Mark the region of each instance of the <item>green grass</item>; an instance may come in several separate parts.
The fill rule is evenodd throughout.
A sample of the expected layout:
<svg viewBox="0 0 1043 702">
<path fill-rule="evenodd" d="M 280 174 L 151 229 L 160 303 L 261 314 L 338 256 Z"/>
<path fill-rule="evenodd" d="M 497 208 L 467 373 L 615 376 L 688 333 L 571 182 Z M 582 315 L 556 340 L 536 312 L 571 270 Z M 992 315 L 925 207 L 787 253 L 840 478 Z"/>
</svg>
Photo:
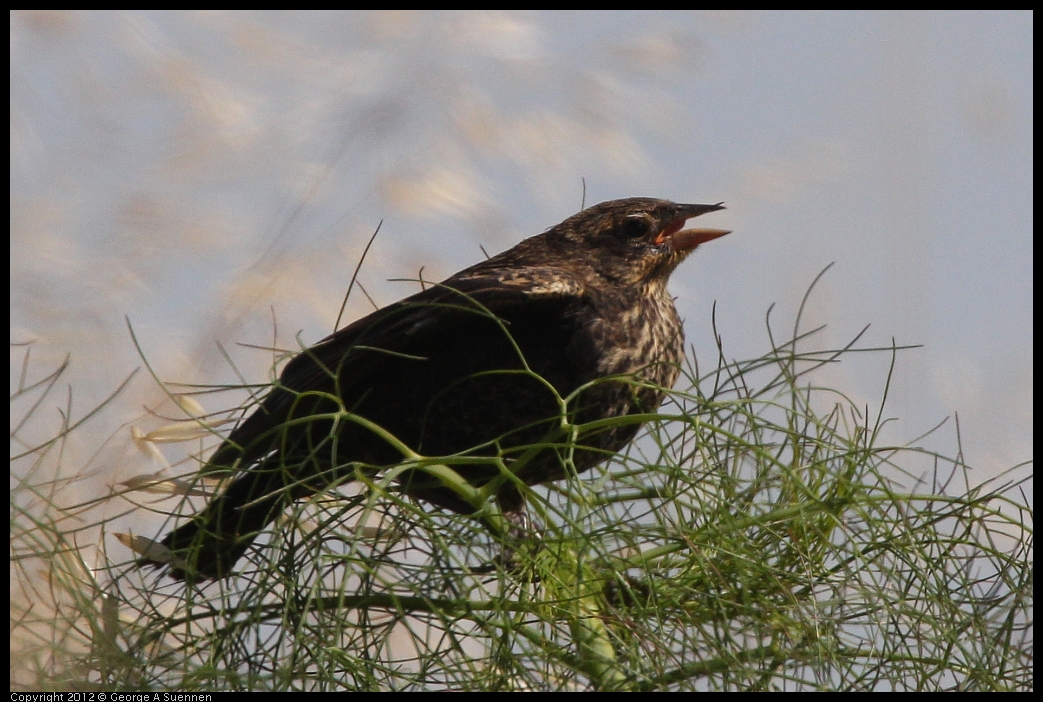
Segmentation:
<svg viewBox="0 0 1043 702">
<path fill-rule="evenodd" d="M 884 444 L 886 384 L 872 416 L 837 390 L 814 384 L 822 365 L 859 362 L 859 353 L 887 354 L 900 363 L 899 349 L 814 349 L 814 332 L 777 344 L 760 358 L 745 362 L 720 360 L 709 374 L 689 367 L 659 413 L 627 451 L 588 473 L 532 490 L 527 498 L 534 527 L 526 536 L 432 509 L 398 495 L 385 475 L 301 502 L 240 562 L 236 578 L 189 588 L 133 566 L 133 555 L 110 535 L 133 509 L 171 510 L 176 503 L 133 488 L 69 506 L 65 498 L 78 478 L 62 481 L 41 476 L 60 459 L 62 443 L 83 426 L 65 425 L 50 442 L 29 447 L 12 463 L 12 688 L 70 690 L 574 690 L 1028 690 L 1032 681 L 1032 514 L 1024 465 L 984 483 L 973 481 L 959 445 L 948 458 L 920 446 Z M 19 387 L 14 397 L 45 396 L 61 376 L 60 370 L 43 383 Z M 18 426 L 31 422 L 41 403 L 35 403 Z M 453 459 L 439 459 L 439 470 L 452 470 Z M 203 504 L 194 497 L 186 515 Z"/>
</svg>

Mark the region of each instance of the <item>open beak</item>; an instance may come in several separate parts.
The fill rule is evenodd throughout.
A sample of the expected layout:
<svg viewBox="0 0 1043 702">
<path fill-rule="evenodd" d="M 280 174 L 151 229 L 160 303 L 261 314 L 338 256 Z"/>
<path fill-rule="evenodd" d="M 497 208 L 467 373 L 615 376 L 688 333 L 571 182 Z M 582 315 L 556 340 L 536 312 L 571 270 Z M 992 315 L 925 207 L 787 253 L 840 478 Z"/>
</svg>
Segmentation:
<svg viewBox="0 0 1043 702">
<path fill-rule="evenodd" d="M 669 244 L 673 250 L 678 250 L 689 251 L 693 250 L 701 244 L 731 233 L 731 230 L 727 230 L 708 228 L 695 228 L 678 231 L 669 237 Z"/>
<path fill-rule="evenodd" d="M 658 234 L 655 240 L 655 244 L 660 245 L 668 242 L 672 250 L 690 252 L 701 244 L 731 233 L 731 230 L 704 228 L 683 229 L 687 219 L 725 208 L 719 203 L 715 205 L 678 205 L 680 216 Z"/>
</svg>

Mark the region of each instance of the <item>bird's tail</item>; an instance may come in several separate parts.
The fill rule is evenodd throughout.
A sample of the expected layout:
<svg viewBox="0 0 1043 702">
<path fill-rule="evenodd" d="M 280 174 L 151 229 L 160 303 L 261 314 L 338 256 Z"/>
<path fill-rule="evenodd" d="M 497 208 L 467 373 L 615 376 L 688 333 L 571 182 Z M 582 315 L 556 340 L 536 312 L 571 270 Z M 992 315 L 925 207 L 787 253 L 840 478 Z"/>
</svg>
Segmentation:
<svg viewBox="0 0 1043 702">
<path fill-rule="evenodd" d="M 194 516 L 191 521 L 174 530 L 161 540 L 161 544 L 169 550 L 163 562 L 155 558 L 146 558 L 139 561 L 140 565 L 169 566 L 171 577 L 180 580 L 207 580 L 224 578 L 232 573 L 233 567 L 264 528 L 278 517 L 290 503 L 303 495 L 300 486 L 287 476 L 288 472 L 276 453 L 234 479 L 223 493 L 213 498 L 204 510 Z"/>
</svg>

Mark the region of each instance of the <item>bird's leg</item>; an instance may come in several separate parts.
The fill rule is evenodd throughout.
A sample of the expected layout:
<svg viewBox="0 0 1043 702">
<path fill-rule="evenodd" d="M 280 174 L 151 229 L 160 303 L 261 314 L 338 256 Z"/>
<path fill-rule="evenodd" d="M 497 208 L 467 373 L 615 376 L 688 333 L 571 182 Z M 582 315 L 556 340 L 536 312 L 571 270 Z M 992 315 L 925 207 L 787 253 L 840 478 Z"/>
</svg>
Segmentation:
<svg viewBox="0 0 1043 702">
<path fill-rule="evenodd" d="M 538 538 L 541 530 L 534 525 L 525 503 L 524 498 L 515 486 L 506 486 L 497 493 L 497 500 L 504 518 L 509 525 L 506 535 L 504 550 L 498 558 L 499 564 L 509 572 L 519 572 L 522 568 L 516 556 L 516 547 L 521 546 Z"/>
<path fill-rule="evenodd" d="M 511 573 L 519 572 L 521 568 L 516 558 L 516 545 L 523 544 L 539 533 L 539 529 L 534 527 L 522 495 L 514 486 L 500 488 L 496 497 L 502 519 L 498 528 L 489 525 L 490 531 L 503 537 L 503 551 L 490 562 L 472 569 L 472 573 L 481 574 L 493 572 L 502 568 Z M 503 522 L 507 523 L 507 529 L 502 528 Z"/>
<path fill-rule="evenodd" d="M 517 487 L 513 485 L 505 485 L 498 492 L 496 498 L 502 514 L 510 526 L 507 535 L 510 540 L 519 540 L 532 534 L 532 525 L 524 499 Z"/>
</svg>

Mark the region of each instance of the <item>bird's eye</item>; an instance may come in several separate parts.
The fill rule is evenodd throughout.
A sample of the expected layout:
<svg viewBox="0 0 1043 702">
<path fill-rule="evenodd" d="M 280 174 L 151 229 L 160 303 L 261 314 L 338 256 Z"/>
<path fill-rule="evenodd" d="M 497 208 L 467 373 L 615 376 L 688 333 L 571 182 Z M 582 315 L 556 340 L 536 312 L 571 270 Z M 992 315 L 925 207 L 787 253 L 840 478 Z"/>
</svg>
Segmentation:
<svg viewBox="0 0 1043 702">
<path fill-rule="evenodd" d="M 619 229 L 619 233 L 622 238 L 629 239 L 635 239 L 646 236 L 650 232 L 651 222 L 644 217 L 628 217 L 621 225 Z"/>
</svg>

